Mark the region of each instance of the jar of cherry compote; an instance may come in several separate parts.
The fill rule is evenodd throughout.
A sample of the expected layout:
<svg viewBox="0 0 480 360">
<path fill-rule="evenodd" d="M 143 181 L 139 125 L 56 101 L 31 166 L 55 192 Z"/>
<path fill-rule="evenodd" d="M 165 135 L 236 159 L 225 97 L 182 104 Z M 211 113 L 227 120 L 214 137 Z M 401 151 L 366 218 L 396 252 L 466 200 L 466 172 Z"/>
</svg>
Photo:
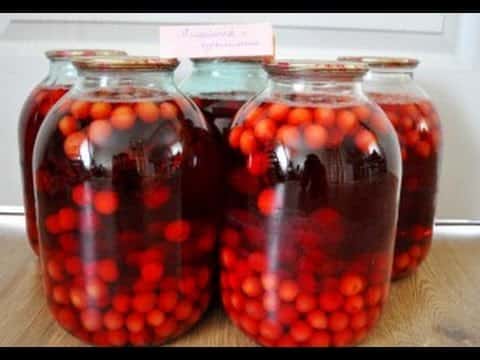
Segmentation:
<svg viewBox="0 0 480 360">
<path fill-rule="evenodd" d="M 50 50 L 45 53 L 50 62 L 49 72 L 46 78 L 39 84 L 35 88 L 30 94 L 23 106 L 20 117 L 18 132 L 19 136 L 19 149 L 23 187 L 23 197 L 25 212 L 27 235 L 31 246 L 37 255 L 38 253 L 38 236 L 36 225 L 33 179 L 31 167 L 34 143 L 39 129 L 47 113 L 50 109 L 69 89 L 77 77 L 77 72 L 71 62 L 72 57 L 77 56 L 120 55 L 126 55 L 124 51 L 91 49 L 87 50 L 73 49 L 67 50 Z"/>
<path fill-rule="evenodd" d="M 413 273 L 427 256 L 431 245 L 433 230 L 437 191 L 441 157 L 441 125 L 435 108 L 428 96 L 413 79 L 413 72 L 418 63 L 417 59 L 403 58 L 373 57 L 347 57 L 343 59 L 363 62 L 369 66 L 370 70 L 364 80 L 364 89 L 368 94 L 385 112 L 396 130 L 400 142 L 403 165 L 403 173 L 399 215 L 395 247 L 395 255 L 392 276 L 393 280 L 401 278 Z"/>
<path fill-rule="evenodd" d="M 192 59 L 194 67 L 191 74 L 180 84 L 180 88 L 195 101 L 205 115 L 207 121 L 214 129 L 218 136 L 225 136 L 230 128 L 233 118 L 238 110 L 246 101 L 265 88 L 267 80 L 266 74 L 261 65 L 262 59 L 258 57 L 224 57 L 222 58 L 208 58 Z"/>
<path fill-rule="evenodd" d="M 142 57 L 98 57 L 74 60 L 74 64 L 79 71 L 79 79 L 71 90 L 52 109 L 40 130 L 35 149 L 33 166 L 40 238 L 40 249 L 46 293 L 51 311 L 58 322 L 68 331 L 87 342 L 99 345 L 143 345 L 164 343 L 182 334 L 198 321 L 210 301 L 215 227 L 218 220 L 218 188 L 220 184 L 217 145 L 201 113 L 191 100 L 185 97 L 174 84 L 173 73 L 178 64 L 177 60 Z"/>
<path fill-rule="evenodd" d="M 360 342 L 378 321 L 389 290 L 397 216 L 401 170 L 399 146 L 393 128 L 381 110 L 362 93 L 360 82 L 367 69 L 363 64 L 293 60 L 274 62 L 264 65 L 271 78 L 266 89 L 240 109 L 234 121 L 229 137 L 229 146 L 236 152 L 228 179 L 227 209 L 221 234 L 221 276 L 222 300 L 227 314 L 244 332 L 260 344 L 268 346 L 345 346 Z"/>
</svg>

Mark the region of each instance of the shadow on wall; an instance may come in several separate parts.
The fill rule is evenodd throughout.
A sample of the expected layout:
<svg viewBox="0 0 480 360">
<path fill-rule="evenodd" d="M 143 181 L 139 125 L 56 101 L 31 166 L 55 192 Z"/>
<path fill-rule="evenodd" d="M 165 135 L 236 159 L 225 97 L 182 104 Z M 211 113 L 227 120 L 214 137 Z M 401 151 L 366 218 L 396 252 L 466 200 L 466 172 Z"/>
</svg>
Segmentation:
<svg viewBox="0 0 480 360">
<path fill-rule="evenodd" d="M 475 114 L 463 105 L 471 103 L 461 96 L 469 90 L 460 88 L 454 89 L 450 86 L 448 77 L 434 74 L 428 76 L 418 76 L 418 81 L 430 96 L 438 111 L 442 125 L 443 139 L 443 144 L 436 218 L 449 219 L 463 219 L 480 220 L 480 205 L 475 200 L 479 194 L 479 187 L 473 179 L 479 178 L 480 173 L 474 165 L 477 161 L 476 154 L 480 154 L 480 143 L 478 143 L 476 134 L 480 132 L 480 123 L 475 123 Z"/>
</svg>

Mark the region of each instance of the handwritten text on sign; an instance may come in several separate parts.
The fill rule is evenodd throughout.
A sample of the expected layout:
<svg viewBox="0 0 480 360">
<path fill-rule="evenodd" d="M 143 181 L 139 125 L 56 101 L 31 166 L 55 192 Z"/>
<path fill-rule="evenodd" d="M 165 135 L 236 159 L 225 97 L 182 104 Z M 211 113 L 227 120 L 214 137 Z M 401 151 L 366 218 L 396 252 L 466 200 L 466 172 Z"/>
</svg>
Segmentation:
<svg viewBox="0 0 480 360">
<path fill-rule="evenodd" d="M 182 26 L 161 26 L 159 31 L 160 37 L 160 56 L 165 57 L 192 58 L 218 57 L 257 56 L 272 56 L 274 53 L 274 47 L 273 32 L 271 24 L 238 24 L 216 25 Z"/>
</svg>

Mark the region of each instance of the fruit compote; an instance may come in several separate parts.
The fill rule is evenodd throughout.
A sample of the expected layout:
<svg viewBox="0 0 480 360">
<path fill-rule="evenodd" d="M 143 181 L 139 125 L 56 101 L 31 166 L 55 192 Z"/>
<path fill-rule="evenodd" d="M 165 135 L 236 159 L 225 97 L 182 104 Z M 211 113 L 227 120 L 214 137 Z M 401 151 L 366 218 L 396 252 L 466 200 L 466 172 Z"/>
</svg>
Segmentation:
<svg viewBox="0 0 480 360">
<path fill-rule="evenodd" d="M 426 257 L 431 246 L 436 206 L 436 198 L 441 159 L 442 137 L 439 117 L 433 104 L 425 92 L 414 79 L 414 70 L 419 64 L 418 59 L 408 58 L 365 56 L 356 57 L 341 57 L 340 60 L 360 62 L 368 66 L 370 70 L 364 79 L 364 90 L 385 112 L 396 130 L 401 148 L 403 171 L 400 203 L 395 250 L 395 256 L 392 275 L 393 280 L 403 278 L 415 272 Z"/>
<path fill-rule="evenodd" d="M 432 103 L 428 100 L 420 98 L 416 99 L 400 94 L 383 95 L 378 93 L 370 93 L 371 98 L 382 107 L 396 130 L 401 147 L 403 169 L 402 184 L 393 269 L 392 277 L 396 279 L 404 277 L 414 272 L 427 255 L 431 245 L 433 230 L 440 159 L 441 139 L 441 128 L 438 115 Z"/>
<path fill-rule="evenodd" d="M 32 170 L 32 163 L 34 144 L 40 127 L 46 115 L 51 108 L 71 87 L 77 77 L 77 73 L 71 62 L 72 57 L 79 56 L 120 55 L 126 55 L 124 51 L 96 49 L 63 49 L 61 50 L 51 50 L 46 52 L 46 56 L 50 62 L 50 68 L 47 76 L 30 94 L 23 106 L 20 116 L 18 131 L 18 136 L 20 160 L 23 188 L 23 198 L 25 213 L 27 236 L 31 246 L 35 253 L 38 254 L 38 234 L 36 220 L 33 177 Z"/>
<path fill-rule="evenodd" d="M 172 61 L 168 68 L 164 61 L 153 59 L 119 58 L 75 62 L 79 68 L 88 67 L 88 71 L 51 112 L 40 132 L 36 147 L 34 163 L 42 261 L 48 302 L 55 318 L 66 330 L 87 342 L 99 345 L 143 345 L 164 343 L 183 333 L 199 320 L 210 301 L 219 197 L 216 190 L 220 185 L 218 163 L 219 149 L 201 115 L 174 87 L 172 72 L 177 63 Z M 92 90 L 89 84 L 96 76 L 99 82 Z M 112 87 L 100 86 L 105 77 Z M 118 72 L 118 64 L 125 66 Z M 116 70 L 110 74 L 108 66 Z"/>
<path fill-rule="evenodd" d="M 267 346 L 345 346 L 361 342 L 377 322 L 388 295 L 399 197 L 400 153 L 394 131 L 382 111 L 362 94 L 358 83 L 365 71 L 365 67 L 332 63 L 288 64 L 282 63 L 265 66 L 273 78 L 265 94 L 247 104 L 238 114 L 228 137 L 229 145 L 235 154 L 228 178 L 227 209 L 221 234 L 221 285 L 224 308 L 233 322 L 258 343 Z M 299 93 L 297 83 L 309 84 Z"/>
<path fill-rule="evenodd" d="M 70 88 L 66 86 L 56 87 L 47 87 L 39 86 L 31 93 L 24 106 L 20 117 L 19 128 L 19 145 L 21 167 L 23 186 L 23 195 L 25 211 L 27 236 L 30 242 L 32 248 L 38 255 L 38 234 L 36 226 L 35 205 L 34 196 L 32 166 L 33 149 L 35 140 L 39 129 L 46 115 L 50 109 Z"/>
</svg>

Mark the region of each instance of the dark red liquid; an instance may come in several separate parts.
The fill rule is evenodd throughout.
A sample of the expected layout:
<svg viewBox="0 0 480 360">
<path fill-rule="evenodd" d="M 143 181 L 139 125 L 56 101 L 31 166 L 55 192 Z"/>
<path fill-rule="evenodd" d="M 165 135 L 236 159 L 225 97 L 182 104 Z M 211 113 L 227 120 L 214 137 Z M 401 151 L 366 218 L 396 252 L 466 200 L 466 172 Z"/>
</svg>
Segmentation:
<svg viewBox="0 0 480 360">
<path fill-rule="evenodd" d="M 38 235 L 36 223 L 33 176 L 32 171 L 32 163 L 34 143 L 39 129 L 46 115 L 51 108 L 69 89 L 68 87 L 37 87 L 30 95 L 23 107 L 19 123 L 19 148 L 23 188 L 23 195 L 27 234 L 31 247 L 38 256 Z"/>
<path fill-rule="evenodd" d="M 270 346 L 344 346 L 360 342 L 377 322 L 388 294 L 393 254 L 393 245 L 398 207 L 400 156 L 393 129 L 383 115 L 368 104 L 345 104 L 344 99 L 336 99 L 337 105 L 320 108 L 313 105 L 295 107 L 279 103 L 263 103 L 245 110 L 241 124 L 233 128 L 229 135 L 229 143 L 235 154 L 229 174 L 225 225 L 221 234 L 221 277 L 222 299 L 226 311 L 235 324 L 260 344 Z"/>
<path fill-rule="evenodd" d="M 217 191 L 222 192 L 222 199 L 225 199 L 225 193 L 226 189 L 225 185 L 227 180 L 226 173 L 231 165 L 228 159 L 232 157 L 231 150 L 226 141 L 230 128 L 233 122 L 234 118 L 238 111 L 244 104 L 252 94 L 236 92 L 229 93 L 211 93 L 192 98 L 202 111 L 206 120 L 211 127 L 222 149 L 223 165 L 223 181 L 222 188 Z M 214 294 L 219 295 L 218 281 L 215 281 L 214 288 Z M 216 268 L 215 275 L 215 279 L 219 280 L 219 272 Z M 214 296 L 214 302 L 219 300 L 220 296 Z M 218 257 L 218 247 L 216 250 Z"/>
<path fill-rule="evenodd" d="M 46 291 L 51 309 L 58 322 L 71 333 L 87 342 L 99 345 L 142 345 L 163 343 L 181 334 L 198 321 L 210 301 L 219 196 L 216 190 L 220 185 L 218 146 L 206 126 L 184 100 L 170 98 L 147 89 L 132 89 L 128 92 L 100 91 L 80 99 L 71 99 L 62 103 L 59 110 L 52 114 L 39 136 L 37 153 L 35 159 L 42 260 L 44 266 Z"/>
<path fill-rule="evenodd" d="M 401 147 L 402 152 L 403 168 L 402 184 L 393 273 L 392 278 L 397 279 L 407 276 L 417 269 L 428 254 L 431 245 L 435 212 L 441 147 L 441 129 L 438 115 L 430 101 L 410 99 L 400 95 L 392 95 L 388 96 L 373 94 L 373 98 L 383 109 L 396 129 Z"/>
</svg>

